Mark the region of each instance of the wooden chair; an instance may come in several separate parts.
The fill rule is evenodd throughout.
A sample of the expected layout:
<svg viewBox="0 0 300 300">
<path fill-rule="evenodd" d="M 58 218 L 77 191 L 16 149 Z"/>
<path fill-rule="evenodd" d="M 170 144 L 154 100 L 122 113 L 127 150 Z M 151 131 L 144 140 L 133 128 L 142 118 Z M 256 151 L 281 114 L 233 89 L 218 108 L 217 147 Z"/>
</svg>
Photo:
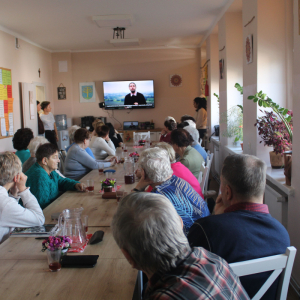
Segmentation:
<svg viewBox="0 0 300 300">
<path fill-rule="evenodd" d="M 151 140 L 150 135 L 150 131 L 146 132 L 133 132 L 133 141 L 146 140 L 150 141 Z"/>
<path fill-rule="evenodd" d="M 290 278 L 295 257 L 297 251 L 295 247 L 287 247 L 285 254 L 277 255 L 235 263 L 231 263 L 230 266 L 233 270 L 236 275 L 240 277 L 248 275 L 260 273 L 269 271 L 273 271 L 272 273 L 257 293 L 251 300 L 258 300 L 262 297 L 277 278 L 280 275 L 279 283 L 277 291 L 276 300 L 285 300 L 287 296 Z"/>
</svg>

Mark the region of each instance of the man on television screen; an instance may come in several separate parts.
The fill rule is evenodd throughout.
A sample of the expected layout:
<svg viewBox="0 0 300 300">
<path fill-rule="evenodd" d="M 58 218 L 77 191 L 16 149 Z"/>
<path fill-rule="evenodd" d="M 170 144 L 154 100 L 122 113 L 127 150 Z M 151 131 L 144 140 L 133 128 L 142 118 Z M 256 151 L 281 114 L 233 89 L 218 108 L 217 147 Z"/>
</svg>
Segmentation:
<svg viewBox="0 0 300 300">
<path fill-rule="evenodd" d="M 136 89 L 136 84 L 133 82 L 132 81 L 129 85 L 130 93 L 125 96 L 124 105 L 136 105 L 147 104 L 146 101 L 146 100 L 143 94 L 137 92 Z"/>
</svg>

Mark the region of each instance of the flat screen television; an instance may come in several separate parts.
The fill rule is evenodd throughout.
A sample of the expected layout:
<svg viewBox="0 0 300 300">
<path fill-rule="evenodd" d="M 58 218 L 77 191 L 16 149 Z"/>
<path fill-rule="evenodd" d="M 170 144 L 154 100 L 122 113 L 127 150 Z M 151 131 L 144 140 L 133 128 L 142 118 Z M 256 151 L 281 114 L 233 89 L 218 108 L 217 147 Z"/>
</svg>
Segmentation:
<svg viewBox="0 0 300 300">
<path fill-rule="evenodd" d="M 154 94 L 154 84 L 153 80 L 138 80 L 134 81 L 117 81 L 103 82 L 104 100 L 106 110 L 117 109 L 138 109 L 153 108 L 155 107 Z"/>
</svg>

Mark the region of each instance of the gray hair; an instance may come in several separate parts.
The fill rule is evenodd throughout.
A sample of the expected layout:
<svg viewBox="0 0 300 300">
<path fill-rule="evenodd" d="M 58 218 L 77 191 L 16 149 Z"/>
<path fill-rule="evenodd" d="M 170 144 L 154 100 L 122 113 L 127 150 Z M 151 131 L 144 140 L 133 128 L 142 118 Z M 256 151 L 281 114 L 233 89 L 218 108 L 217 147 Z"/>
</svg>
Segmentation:
<svg viewBox="0 0 300 300">
<path fill-rule="evenodd" d="M 165 121 L 173 120 L 176 124 L 176 122 L 175 118 L 171 116 L 167 116 L 165 119 Z"/>
<path fill-rule="evenodd" d="M 189 132 L 193 139 L 192 146 L 194 146 L 200 142 L 198 142 L 199 140 L 199 131 L 195 128 L 191 126 L 188 126 L 184 127 L 184 129 L 185 130 Z"/>
<path fill-rule="evenodd" d="M 19 158 L 14 153 L 7 151 L 8 152 L 1 153 L 0 156 L 0 185 L 3 186 L 7 184 L 13 182 L 13 178 L 18 174 L 22 172 L 22 164 Z"/>
<path fill-rule="evenodd" d="M 253 197 L 258 197 L 263 195 L 265 190 L 266 180 L 266 171 L 267 167 L 265 163 L 261 160 L 255 156 L 249 155 L 236 155 L 228 155 L 224 161 L 222 171 L 222 176 L 228 185 L 239 195 L 243 197 L 244 201 L 252 198 Z"/>
<path fill-rule="evenodd" d="M 30 141 L 30 142 L 28 146 L 28 148 L 30 152 L 31 156 L 35 156 L 35 154 L 39 146 L 50 142 L 47 139 L 42 136 L 38 136 L 34 138 Z"/>
<path fill-rule="evenodd" d="M 138 161 L 143 170 L 145 171 L 146 177 L 155 183 L 160 182 L 164 182 L 167 178 L 173 174 L 173 170 L 171 168 L 170 160 L 167 151 L 157 147 L 147 149 L 142 152 Z"/>
<path fill-rule="evenodd" d="M 165 142 L 160 142 L 155 146 L 161 148 L 167 151 L 169 156 L 170 162 L 171 164 L 176 162 L 176 155 L 173 147 L 169 144 Z"/>
<path fill-rule="evenodd" d="M 68 130 L 70 142 L 73 143 L 74 141 L 74 137 L 76 130 L 81 128 L 81 127 L 77 125 L 72 125 L 74 126 L 71 126 Z"/>
<path fill-rule="evenodd" d="M 190 247 L 182 229 L 181 221 L 179 216 L 171 202 L 164 195 L 142 192 L 132 193 L 123 198 L 119 205 L 116 213 L 113 218 L 112 225 L 112 230 L 114 238 L 120 248 L 126 250 L 137 265 L 138 269 L 148 272 L 166 272 L 175 267 L 178 260 L 185 257 L 186 251 L 190 251 Z"/>
</svg>

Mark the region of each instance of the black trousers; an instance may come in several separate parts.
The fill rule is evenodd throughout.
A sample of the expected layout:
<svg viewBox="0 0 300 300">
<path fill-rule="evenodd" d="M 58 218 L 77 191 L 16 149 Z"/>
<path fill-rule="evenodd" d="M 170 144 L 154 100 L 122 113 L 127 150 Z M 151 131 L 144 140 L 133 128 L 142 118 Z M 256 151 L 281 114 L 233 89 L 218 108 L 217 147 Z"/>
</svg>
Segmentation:
<svg viewBox="0 0 300 300">
<path fill-rule="evenodd" d="M 51 143 L 57 146 L 58 147 L 56 140 L 56 135 L 55 130 L 45 130 L 45 138 Z"/>
<path fill-rule="evenodd" d="M 198 129 L 200 138 L 203 139 L 204 136 L 207 131 L 207 129 Z"/>
</svg>

